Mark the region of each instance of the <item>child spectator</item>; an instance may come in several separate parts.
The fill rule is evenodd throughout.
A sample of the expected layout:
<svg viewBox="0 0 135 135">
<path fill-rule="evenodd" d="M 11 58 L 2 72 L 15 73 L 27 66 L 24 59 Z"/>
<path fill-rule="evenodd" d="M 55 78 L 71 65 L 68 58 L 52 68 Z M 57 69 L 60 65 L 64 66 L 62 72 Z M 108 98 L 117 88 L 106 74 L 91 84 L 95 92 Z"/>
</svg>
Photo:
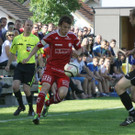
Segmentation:
<svg viewBox="0 0 135 135">
<path fill-rule="evenodd" d="M 78 73 L 77 77 L 73 77 L 73 79 L 76 79 L 81 81 L 82 83 L 83 89 L 85 93 L 88 97 L 89 97 L 93 96 L 91 94 L 91 84 L 92 82 L 91 81 L 92 79 L 90 70 L 88 69 L 83 60 L 83 54 L 81 54 L 81 55 L 77 57 L 78 58 L 73 61 L 73 62 L 76 66 L 77 64 L 77 66 L 79 70 L 79 75 Z M 83 69 L 86 73 L 87 74 L 83 74 L 80 72 L 82 72 Z"/>
<path fill-rule="evenodd" d="M 102 84 L 103 78 L 100 76 L 98 67 L 99 59 L 98 57 L 94 57 L 93 60 L 94 61 L 87 64 L 87 65 L 90 70 L 93 74 L 92 75 L 94 83 L 93 84 L 92 90 L 95 95 L 96 92 L 95 90 L 97 85 L 99 92 L 101 95 L 102 96 L 107 96 L 103 91 Z"/>
</svg>

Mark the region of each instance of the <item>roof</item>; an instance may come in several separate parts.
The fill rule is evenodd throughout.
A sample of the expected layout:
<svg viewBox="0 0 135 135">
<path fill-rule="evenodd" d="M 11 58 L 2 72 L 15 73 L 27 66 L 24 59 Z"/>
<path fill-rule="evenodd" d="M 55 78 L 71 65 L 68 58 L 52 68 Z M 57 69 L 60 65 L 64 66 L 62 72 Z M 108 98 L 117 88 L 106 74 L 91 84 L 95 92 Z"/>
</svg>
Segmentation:
<svg viewBox="0 0 135 135">
<path fill-rule="evenodd" d="M 19 17 L 18 18 L 23 20 L 29 18 L 31 15 L 32 17 L 32 14 L 29 10 L 29 9 L 24 6 L 16 0 L 0 0 L 0 6 L 7 11 L 8 11 L 15 16 Z"/>
<path fill-rule="evenodd" d="M 93 21 L 93 19 L 94 13 L 92 8 L 91 8 L 81 0 L 79 0 L 79 3 L 83 4 L 82 5 L 80 9 L 81 10 L 77 10 L 80 12 L 87 18 L 92 21 Z"/>
</svg>

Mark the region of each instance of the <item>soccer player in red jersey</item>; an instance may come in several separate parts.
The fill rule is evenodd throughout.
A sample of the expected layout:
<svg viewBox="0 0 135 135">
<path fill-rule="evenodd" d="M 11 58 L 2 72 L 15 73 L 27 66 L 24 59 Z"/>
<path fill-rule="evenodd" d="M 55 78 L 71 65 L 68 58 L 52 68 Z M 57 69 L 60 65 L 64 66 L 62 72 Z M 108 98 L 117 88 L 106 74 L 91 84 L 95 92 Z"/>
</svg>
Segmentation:
<svg viewBox="0 0 135 135">
<path fill-rule="evenodd" d="M 58 24 L 59 28 L 59 29 L 50 33 L 43 38 L 32 51 L 29 56 L 28 58 L 23 60 L 23 63 L 27 63 L 27 62 L 38 50 L 39 49 L 49 44 L 50 50 L 50 56 L 47 60 L 46 68 L 42 77 L 42 88 L 37 98 L 37 107 L 36 114 L 33 120 L 34 125 L 35 124 L 39 124 L 39 121 L 42 109 L 44 104 L 44 100 L 46 95 L 50 89 L 50 88 L 54 81 L 55 82 L 57 83 L 57 87 L 56 94 L 46 103 L 49 107 L 50 104 L 55 104 L 60 102 L 64 99 L 67 94 L 69 85 L 69 77 L 67 77 L 64 73 L 64 68 L 65 64 L 69 62 L 72 52 L 72 47 L 74 47 L 76 49 L 73 53 L 77 55 L 80 55 L 83 51 L 83 50 L 79 41 L 76 36 L 73 32 L 69 32 L 72 23 L 72 19 L 71 18 L 67 16 L 62 16 L 64 17 L 61 17 Z"/>
</svg>

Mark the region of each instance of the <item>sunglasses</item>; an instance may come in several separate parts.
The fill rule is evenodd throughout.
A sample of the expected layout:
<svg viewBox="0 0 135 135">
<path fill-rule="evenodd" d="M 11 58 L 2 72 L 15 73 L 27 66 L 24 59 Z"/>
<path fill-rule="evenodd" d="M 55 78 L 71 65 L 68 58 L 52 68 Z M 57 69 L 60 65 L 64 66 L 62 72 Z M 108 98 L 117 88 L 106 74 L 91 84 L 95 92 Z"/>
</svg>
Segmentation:
<svg viewBox="0 0 135 135">
<path fill-rule="evenodd" d="M 10 34 L 7 36 L 14 36 L 14 34 Z"/>
</svg>

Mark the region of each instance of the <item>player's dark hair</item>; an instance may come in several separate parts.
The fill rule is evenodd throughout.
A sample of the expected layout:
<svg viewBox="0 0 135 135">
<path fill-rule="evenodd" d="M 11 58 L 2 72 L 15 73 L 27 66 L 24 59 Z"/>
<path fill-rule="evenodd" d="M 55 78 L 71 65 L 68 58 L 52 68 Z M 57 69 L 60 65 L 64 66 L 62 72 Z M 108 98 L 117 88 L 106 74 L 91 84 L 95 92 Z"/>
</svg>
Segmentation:
<svg viewBox="0 0 135 135">
<path fill-rule="evenodd" d="M 12 22 L 8 22 L 8 28 L 10 25 L 14 25 L 14 23 Z"/>
<path fill-rule="evenodd" d="M 69 24 L 70 26 L 72 23 L 72 19 L 68 16 L 62 16 L 60 19 L 58 24 L 59 26 L 62 25 L 63 22 L 65 22 Z"/>
</svg>

